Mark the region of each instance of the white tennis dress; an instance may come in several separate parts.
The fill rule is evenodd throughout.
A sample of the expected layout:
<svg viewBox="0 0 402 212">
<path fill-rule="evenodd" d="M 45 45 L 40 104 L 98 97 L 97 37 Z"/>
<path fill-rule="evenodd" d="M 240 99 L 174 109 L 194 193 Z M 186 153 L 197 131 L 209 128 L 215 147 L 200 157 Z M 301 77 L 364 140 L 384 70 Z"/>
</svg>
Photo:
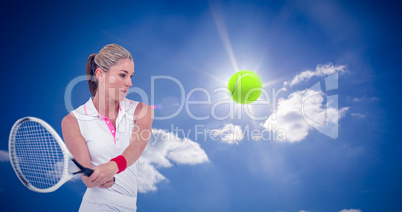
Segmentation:
<svg viewBox="0 0 402 212">
<path fill-rule="evenodd" d="M 99 114 L 95 107 L 91 98 L 85 104 L 72 111 L 78 122 L 81 133 L 87 144 L 92 165 L 95 166 L 108 162 L 113 158 L 122 154 L 130 142 L 131 135 L 134 125 L 133 119 L 135 108 L 139 103 L 125 98 L 121 103 L 120 101 L 118 116 L 116 120 L 116 130 L 109 119 Z M 112 187 L 105 189 L 97 187 L 93 188 L 87 188 L 82 201 L 79 211 L 85 212 L 90 211 L 136 211 L 137 189 L 137 163 L 134 163 L 124 171 L 115 175 L 115 183 Z"/>
</svg>

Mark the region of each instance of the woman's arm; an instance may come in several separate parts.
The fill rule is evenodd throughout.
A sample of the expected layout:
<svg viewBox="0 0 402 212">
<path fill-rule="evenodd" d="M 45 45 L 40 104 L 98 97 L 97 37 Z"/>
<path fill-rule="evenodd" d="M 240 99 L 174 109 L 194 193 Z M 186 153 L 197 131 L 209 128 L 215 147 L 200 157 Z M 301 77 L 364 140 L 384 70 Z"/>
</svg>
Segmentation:
<svg viewBox="0 0 402 212">
<path fill-rule="evenodd" d="M 79 163 L 86 167 L 91 168 L 91 163 L 88 148 L 86 143 L 84 139 L 81 134 L 79 127 L 78 122 L 75 117 L 71 112 L 70 114 L 63 118 L 62 123 L 62 131 L 64 140 L 66 145 L 73 156 Z M 114 184 L 113 180 L 113 176 L 107 180 L 100 183 L 99 181 L 91 180 L 88 177 L 81 175 L 82 180 L 87 187 L 90 188 L 98 186 L 102 188 L 106 188 L 110 187 Z M 99 174 L 94 172 L 91 177 L 95 174 L 96 177 Z"/>
<path fill-rule="evenodd" d="M 136 162 L 143 152 L 148 142 L 152 135 L 152 124 L 154 116 L 154 112 L 152 107 L 143 103 L 139 103 L 135 111 L 134 116 L 134 128 L 131 137 L 130 144 L 125 150 L 122 155 L 124 156 L 127 162 L 127 167 L 130 166 Z"/>
</svg>

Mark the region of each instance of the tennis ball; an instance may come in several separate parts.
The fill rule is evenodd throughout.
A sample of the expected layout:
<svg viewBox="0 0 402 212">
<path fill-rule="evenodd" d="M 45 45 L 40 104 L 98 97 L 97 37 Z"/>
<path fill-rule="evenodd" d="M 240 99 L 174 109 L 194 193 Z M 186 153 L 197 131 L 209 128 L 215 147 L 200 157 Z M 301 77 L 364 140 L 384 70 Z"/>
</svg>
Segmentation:
<svg viewBox="0 0 402 212">
<path fill-rule="evenodd" d="M 254 72 L 247 70 L 243 70 L 236 73 L 229 79 L 228 86 L 228 90 L 231 97 L 235 102 L 242 104 L 249 104 L 257 100 L 261 94 L 262 88 L 262 82 L 259 76 Z"/>
</svg>

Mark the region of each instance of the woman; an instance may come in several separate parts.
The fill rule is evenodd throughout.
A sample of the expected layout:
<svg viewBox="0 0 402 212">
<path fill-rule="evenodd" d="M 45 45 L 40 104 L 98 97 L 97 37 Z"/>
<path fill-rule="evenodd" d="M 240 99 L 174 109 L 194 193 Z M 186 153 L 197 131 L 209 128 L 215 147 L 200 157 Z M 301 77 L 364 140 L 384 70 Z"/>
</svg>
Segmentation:
<svg viewBox="0 0 402 212">
<path fill-rule="evenodd" d="M 89 87 L 92 97 L 86 103 L 70 113 L 62 120 L 62 128 L 64 141 L 76 160 L 83 165 L 95 169 L 90 177 L 81 176 L 82 180 L 87 188 L 80 207 L 80 211 L 136 211 L 137 187 L 137 166 L 136 162 L 144 150 L 151 135 L 153 116 L 153 109 L 148 105 L 130 100 L 125 98 L 127 92 L 132 85 L 131 78 L 134 73 L 134 65 L 132 56 L 127 50 L 116 44 L 110 44 L 102 48 L 98 54 L 95 53 L 89 56 L 86 69 Z"/>
</svg>

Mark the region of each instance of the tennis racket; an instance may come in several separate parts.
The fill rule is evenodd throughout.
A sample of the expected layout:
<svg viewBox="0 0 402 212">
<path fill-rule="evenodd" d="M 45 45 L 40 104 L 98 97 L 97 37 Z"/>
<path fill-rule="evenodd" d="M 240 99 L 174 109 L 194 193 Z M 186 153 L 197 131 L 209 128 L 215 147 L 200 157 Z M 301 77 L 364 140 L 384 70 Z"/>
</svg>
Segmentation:
<svg viewBox="0 0 402 212">
<path fill-rule="evenodd" d="M 92 169 L 84 167 L 75 160 L 58 134 L 52 127 L 42 120 L 34 117 L 26 117 L 18 120 L 13 126 L 10 133 L 9 142 L 9 153 L 12 166 L 17 176 L 24 185 L 32 191 L 44 193 L 53 192 L 69 180 L 75 175 L 80 174 L 84 175 L 88 177 L 93 173 Z"/>
</svg>

